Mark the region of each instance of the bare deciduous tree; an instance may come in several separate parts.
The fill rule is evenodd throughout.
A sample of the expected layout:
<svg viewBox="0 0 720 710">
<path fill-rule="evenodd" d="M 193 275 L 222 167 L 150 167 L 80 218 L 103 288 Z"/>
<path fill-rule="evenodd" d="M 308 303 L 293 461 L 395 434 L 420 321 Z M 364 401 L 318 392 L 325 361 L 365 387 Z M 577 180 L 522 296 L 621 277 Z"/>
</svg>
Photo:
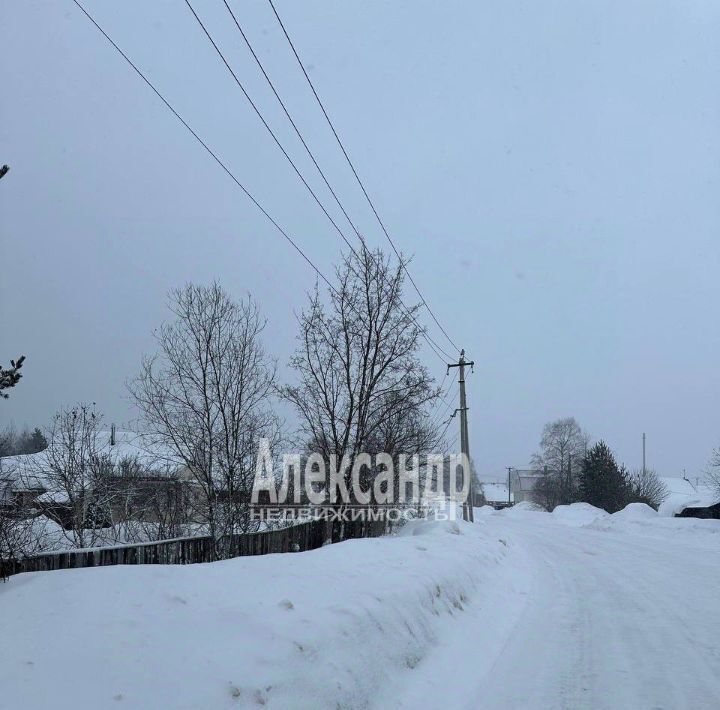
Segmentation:
<svg viewBox="0 0 720 710">
<path fill-rule="evenodd" d="M 32 516 L 23 511 L 4 508 L 0 510 L 0 581 L 8 576 L 13 560 L 19 560 L 31 555 L 43 552 L 56 541 L 48 531 L 49 520 L 43 516 Z"/>
<path fill-rule="evenodd" d="M 95 545 L 103 539 L 102 530 L 111 524 L 111 506 L 115 492 L 109 484 L 108 474 L 113 467 L 103 449 L 98 436 L 102 419 L 92 405 L 81 404 L 74 407 L 61 409 L 55 416 L 48 434 L 48 446 L 42 453 L 30 458 L 27 468 L 22 472 L 27 484 L 31 487 L 44 486 L 47 490 L 46 498 L 55 500 L 56 506 L 49 500 L 44 504 L 48 507 L 56 507 L 64 512 L 65 537 L 72 547 L 81 548 Z"/>
<path fill-rule="evenodd" d="M 177 471 L 171 471 L 165 466 L 140 461 L 137 457 L 123 457 L 115 464 L 112 479 L 116 494 L 113 508 L 116 513 L 115 526 L 116 535 L 119 542 L 143 542 L 170 539 L 189 535 L 194 528 L 192 515 L 197 512 L 193 502 L 191 484 L 180 478 Z"/>
<path fill-rule="evenodd" d="M 589 444 L 589 435 L 584 432 L 573 417 L 568 417 L 549 422 L 544 426 L 540 443 L 540 449 L 531 459 L 532 467 L 546 475 L 536 484 L 533 494 L 534 501 L 551 511 L 556 505 L 571 503 L 577 500 L 577 476 Z"/>
<path fill-rule="evenodd" d="M 290 363 L 300 379 L 296 385 L 285 387 L 283 393 L 299 414 L 303 442 L 309 450 L 320 453 L 327 462 L 332 456 L 347 462 L 346 477 L 349 481 L 350 468 L 358 454 L 384 452 L 394 457 L 402 453 L 413 454 L 437 450 L 440 444 L 437 428 L 431 427 L 425 411 L 440 396 L 427 370 L 418 360 L 419 342 L 423 332 L 416 319 L 418 307 L 405 308 L 401 300 L 404 272 L 401 264 L 393 265 L 379 250 L 372 253 L 364 250 L 345 257 L 336 271 L 336 284 L 328 293 L 328 305 L 323 304 L 319 288 L 312 294 L 307 308 L 300 316 L 299 345 Z"/>
<path fill-rule="evenodd" d="M 237 303 L 217 284 L 206 287 L 190 284 L 170 293 L 170 308 L 176 319 L 162 326 L 156 336 L 159 349 L 158 355 L 144 359 L 140 374 L 130 386 L 131 393 L 142 412 L 147 430 L 156 441 L 169 448 L 188 469 L 201 492 L 202 515 L 214 540 L 233 532 L 247 531 L 257 526 L 249 520 L 249 505 L 254 473 L 258 438 L 265 437 L 276 443 L 280 434 L 279 422 L 270 405 L 275 385 L 275 368 L 260 341 L 265 324 L 254 301 L 249 297 Z"/>
<path fill-rule="evenodd" d="M 714 491 L 720 500 L 720 447 L 713 452 L 707 473 L 707 482 Z"/>
<path fill-rule="evenodd" d="M 47 447 L 47 439 L 39 427 L 35 427 L 31 432 L 26 426 L 22 431 L 17 431 L 12 423 L 0 430 L 0 457 L 37 453 Z"/>
</svg>

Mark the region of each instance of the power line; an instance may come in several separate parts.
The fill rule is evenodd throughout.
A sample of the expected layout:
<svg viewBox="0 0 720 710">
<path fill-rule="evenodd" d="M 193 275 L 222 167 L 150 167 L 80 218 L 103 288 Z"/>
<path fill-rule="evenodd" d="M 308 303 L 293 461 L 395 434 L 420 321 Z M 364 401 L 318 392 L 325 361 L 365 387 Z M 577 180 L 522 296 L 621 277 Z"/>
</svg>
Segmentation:
<svg viewBox="0 0 720 710">
<path fill-rule="evenodd" d="M 317 161 L 313 153 L 302 135 L 297 125 L 275 87 L 263 64 L 252 45 L 235 14 L 226 0 L 222 0 L 236 27 L 277 100 L 308 155 L 343 214 L 360 241 L 364 242 L 363 238 L 350 217 Z"/>
<path fill-rule="evenodd" d="M 354 255 L 359 259 L 359 256 L 344 233 L 330 214 L 286 150 L 235 72 L 227 59 L 189 0 L 184 0 L 189 10 L 248 102 L 279 149 L 290 164 L 296 174 L 338 234 Z M 379 266 L 368 250 L 361 236 L 350 219 L 302 136 L 269 79 L 233 13 L 226 2 L 225 4 L 237 26 L 264 74 L 272 89 L 299 137 L 332 194 L 359 238 L 364 252 Z M 423 332 L 423 336 L 439 358 L 442 359 L 442 355 L 451 358 L 443 348 L 428 334 Z M 406 312 L 422 332 L 422 328 L 407 307 L 400 301 Z M 401 258 L 400 263 L 402 268 L 408 273 Z"/>
<path fill-rule="evenodd" d="M 95 27 L 132 68 L 143 81 L 191 134 L 241 190 L 302 257 L 322 280 L 334 291 L 333 286 L 293 239 L 266 210 L 258 201 L 245 187 L 218 156 L 176 110 L 155 86 L 125 53 L 112 39 L 78 0 L 72 0 Z"/>
<path fill-rule="evenodd" d="M 223 170 L 265 217 L 300 255 L 318 276 L 336 295 L 340 295 L 331 283 L 288 233 L 269 213 L 247 189 L 220 158 L 169 102 L 165 97 L 119 46 L 114 41 L 86 9 L 79 0 L 72 0 L 91 23 L 103 36 L 106 40 L 162 102 L 165 106 Z M 434 353 L 442 359 L 441 355 L 433 348 Z"/>
<path fill-rule="evenodd" d="M 452 399 L 448 402 L 446 398 L 450 390 L 455 383 L 454 382 L 450 382 L 443 398 L 443 401 L 446 405 L 438 417 L 437 416 L 436 422 L 446 416 L 448 411 L 449 411 L 453 404 Z"/>
<path fill-rule="evenodd" d="M 453 380 L 449 382 L 443 392 L 443 387 L 449 376 L 449 371 L 447 371 L 439 386 L 441 393 L 438 399 L 439 400 L 432 413 L 429 417 L 431 421 L 430 427 L 437 426 L 444 417 L 452 403 L 452 401 L 448 402 L 448 395 L 454 383 Z M 440 411 L 444 403 L 446 405 L 442 412 Z"/>
<path fill-rule="evenodd" d="M 436 324 L 454 348 L 459 352 L 460 349 L 441 324 L 430 307 L 400 256 L 399 252 L 364 185 L 330 117 L 312 81 L 309 76 L 290 36 L 274 5 L 273 0 L 268 0 L 275 16 L 290 46 L 300 68 L 342 152 L 375 217 L 396 255 L 400 261 L 411 283 Z"/>
<path fill-rule="evenodd" d="M 338 225 L 329 213 L 285 149 L 236 74 L 189 0 L 184 0 L 190 11 L 238 86 L 276 144 L 290 164 L 297 175 L 327 218 L 351 251 L 357 257 L 357 253 Z"/>
<path fill-rule="evenodd" d="M 222 0 L 223 3 L 248 49 L 297 136 L 345 218 L 361 243 L 364 250 L 369 253 L 363 237 L 354 223 L 329 181 L 281 97 L 258 55 L 227 0 Z M 429 345 L 434 346 L 445 356 L 451 357 L 436 341 L 426 334 L 425 337 Z M 399 254 L 395 251 L 396 255 L 400 261 L 406 274 L 410 276 Z"/>
<path fill-rule="evenodd" d="M 441 433 L 439 438 L 442 440 L 449 426 L 452 421 L 453 417 L 449 417 Z"/>
</svg>

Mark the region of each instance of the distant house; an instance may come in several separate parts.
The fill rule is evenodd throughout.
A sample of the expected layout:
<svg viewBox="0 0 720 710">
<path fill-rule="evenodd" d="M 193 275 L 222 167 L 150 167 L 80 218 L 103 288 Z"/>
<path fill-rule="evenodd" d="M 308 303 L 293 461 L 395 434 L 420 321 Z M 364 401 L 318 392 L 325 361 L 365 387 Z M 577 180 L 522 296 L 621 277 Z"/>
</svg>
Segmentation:
<svg viewBox="0 0 720 710">
<path fill-rule="evenodd" d="M 510 470 L 509 481 L 514 503 L 525 502 L 534 502 L 534 494 L 535 488 L 539 481 L 542 481 L 548 472 L 529 469 L 518 469 L 514 468 Z"/>
<path fill-rule="evenodd" d="M 530 469 L 523 469 L 511 468 L 507 479 L 484 482 L 480 485 L 488 504 L 496 508 L 502 508 L 511 506 L 521 502 L 535 503 L 535 490 L 538 482 L 542 481 L 549 472 Z"/>
<path fill-rule="evenodd" d="M 14 481 L 14 478 L 8 475 L 3 475 L 0 472 L 0 509 L 13 506 L 13 494 L 12 489 Z"/>
<path fill-rule="evenodd" d="M 711 519 L 720 519 L 720 500 L 716 492 L 708 486 L 698 482 L 694 484 L 687 479 L 676 477 L 661 477 L 668 491 L 668 496 L 659 507 L 659 514 L 668 517 L 691 517 Z"/>
<path fill-rule="evenodd" d="M 131 431 L 99 431 L 96 436 L 95 450 L 108 466 L 107 479 L 109 488 L 113 491 L 109 504 L 100 509 L 93 500 L 87 504 L 96 508 L 95 516 L 98 527 L 104 527 L 126 520 L 133 511 L 143 508 L 145 517 L 152 506 L 142 506 L 149 500 L 171 503 L 186 492 L 191 477 L 185 467 L 166 451 L 152 443 L 147 436 Z M 57 490 L 50 474 L 50 463 L 45 451 L 34 454 L 0 458 L 0 505 L 18 510 L 33 510 L 41 512 L 65 527 L 71 524 L 73 513 L 67 490 Z"/>
<path fill-rule="evenodd" d="M 7 509 L 23 509 L 29 507 L 35 498 L 47 490 L 43 483 L 32 476 L 24 476 L 20 473 L 25 470 L 25 463 L 32 455 L 21 455 L 23 456 L 0 457 L 0 508 Z"/>
<path fill-rule="evenodd" d="M 513 494 L 508 492 L 508 487 L 506 482 L 481 482 L 481 488 L 487 504 L 497 509 L 511 506 L 514 502 L 514 498 Z"/>
</svg>

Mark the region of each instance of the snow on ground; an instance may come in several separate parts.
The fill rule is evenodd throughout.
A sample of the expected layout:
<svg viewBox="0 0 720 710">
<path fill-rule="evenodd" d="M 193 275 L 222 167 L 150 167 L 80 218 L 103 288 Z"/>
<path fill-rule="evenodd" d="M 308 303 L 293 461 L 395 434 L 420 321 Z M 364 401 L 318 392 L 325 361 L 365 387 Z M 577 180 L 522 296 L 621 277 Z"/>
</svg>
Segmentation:
<svg viewBox="0 0 720 710">
<path fill-rule="evenodd" d="M 614 518 L 626 520 L 644 520 L 657 518 L 658 514 L 656 510 L 644 503 L 638 502 L 628 504 L 624 509 L 612 514 Z"/>
<path fill-rule="evenodd" d="M 515 515 L 520 513 L 533 512 L 545 512 L 543 508 L 539 505 L 530 501 L 522 501 L 500 512 L 506 515 Z"/>
<path fill-rule="evenodd" d="M 442 642 L 418 666 L 412 678 L 404 678 L 403 690 L 375 706 L 404 709 L 511 710 L 650 710 L 686 708 L 716 710 L 720 704 L 720 535 L 709 536 L 693 523 L 712 523 L 720 533 L 720 521 L 651 518 L 632 508 L 623 515 L 601 516 L 585 526 L 576 524 L 581 516 L 574 508 L 559 515 L 519 510 L 501 512 L 482 518 L 490 537 L 494 534 L 506 542 L 509 551 L 499 572 L 499 580 L 477 605 L 470 606 L 467 617 L 450 619 Z M 635 533 L 638 521 L 648 528 L 655 521 L 655 540 Z M 611 528 L 595 528 L 610 521 Z"/>
<path fill-rule="evenodd" d="M 577 502 L 567 505 L 559 505 L 552 511 L 552 515 L 557 521 L 566 525 L 577 526 L 582 526 L 587 525 L 608 516 L 607 512 L 588 503 L 581 502 Z"/>
<path fill-rule="evenodd" d="M 446 621 L 465 616 L 469 600 L 481 600 L 507 553 L 507 546 L 479 525 L 417 521 L 408 524 L 400 536 L 350 541 L 305 553 L 241 558 L 218 563 L 187 566 L 124 566 L 17 575 L 0 586 L 0 638 L 13 640 L 0 644 L 0 709 L 66 708 L 96 710 L 103 708 L 236 708 L 240 707 L 307 708 L 366 707 L 395 676 L 410 673 L 436 643 Z"/>
<path fill-rule="evenodd" d="M 414 521 L 394 537 L 346 542 L 307 553 L 244 558 L 209 565 L 116 567 L 18 575 L 0 587 L 0 636 L 13 642 L 0 644 L 0 708 L 99 710 L 106 708 L 277 708 L 283 710 L 331 708 L 489 710 L 716 708 L 720 705 L 720 522 L 661 518 L 636 505 L 612 515 L 577 504 L 546 514 L 522 506 L 498 512 L 476 510 L 476 523 Z"/>
<path fill-rule="evenodd" d="M 713 549 L 720 544 L 720 521 L 691 518 L 670 518 L 659 515 L 651 508 L 639 503 L 635 503 L 614 514 L 596 519 L 588 524 L 587 528 L 623 535 L 633 535 L 652 538 L 673 543 L 681 541 L 696 548 L 708 548 Z"/>
</svg>

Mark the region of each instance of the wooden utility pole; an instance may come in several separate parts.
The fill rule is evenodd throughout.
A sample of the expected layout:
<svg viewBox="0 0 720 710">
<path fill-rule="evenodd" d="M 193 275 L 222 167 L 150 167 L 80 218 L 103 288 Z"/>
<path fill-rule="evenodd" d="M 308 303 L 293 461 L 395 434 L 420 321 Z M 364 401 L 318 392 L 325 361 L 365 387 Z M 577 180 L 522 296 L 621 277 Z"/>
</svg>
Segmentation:
<svg viewBox="0 0 720 710">
<path fill-rule="evenodd" d="M 468 492 L 468 497 L 463 506 L 463 519 L 470 522 L 474 522 L 473 507 L 473 487 L 472 472 L 470 464 L 470 459 L 467 414 L 467 409 L 465 386 L 465 366 L 469 365 L 473 370 L 474 366 L 474 361 L 466 361 L 464 355 L 464 348 L 460 355 L 459 362 L 448 364 L 448 373 L 453 366 L 459 368 L 459 381 L 460 405 L 459 409 L 460 415 L 460 433 L 461 453 L 465 455 L 467 463 L 467 471 L 464 471 L 464 475 L 468 477 L 469 481 Z"/>
<path fill-rule="evenodd" d="M 642 435 L 642 472 L 644 476 L 646 469 L 646 435 L 644 432 Z"/>
<path fill-rule="evenodd" d="M 511 477 L 512 467 L 508 467 L 507 469 L 508 473 L 508 481 L 507 485 L 508 489 L 508 506 L 512 506 L 511 484 Z"/>
</svg>

